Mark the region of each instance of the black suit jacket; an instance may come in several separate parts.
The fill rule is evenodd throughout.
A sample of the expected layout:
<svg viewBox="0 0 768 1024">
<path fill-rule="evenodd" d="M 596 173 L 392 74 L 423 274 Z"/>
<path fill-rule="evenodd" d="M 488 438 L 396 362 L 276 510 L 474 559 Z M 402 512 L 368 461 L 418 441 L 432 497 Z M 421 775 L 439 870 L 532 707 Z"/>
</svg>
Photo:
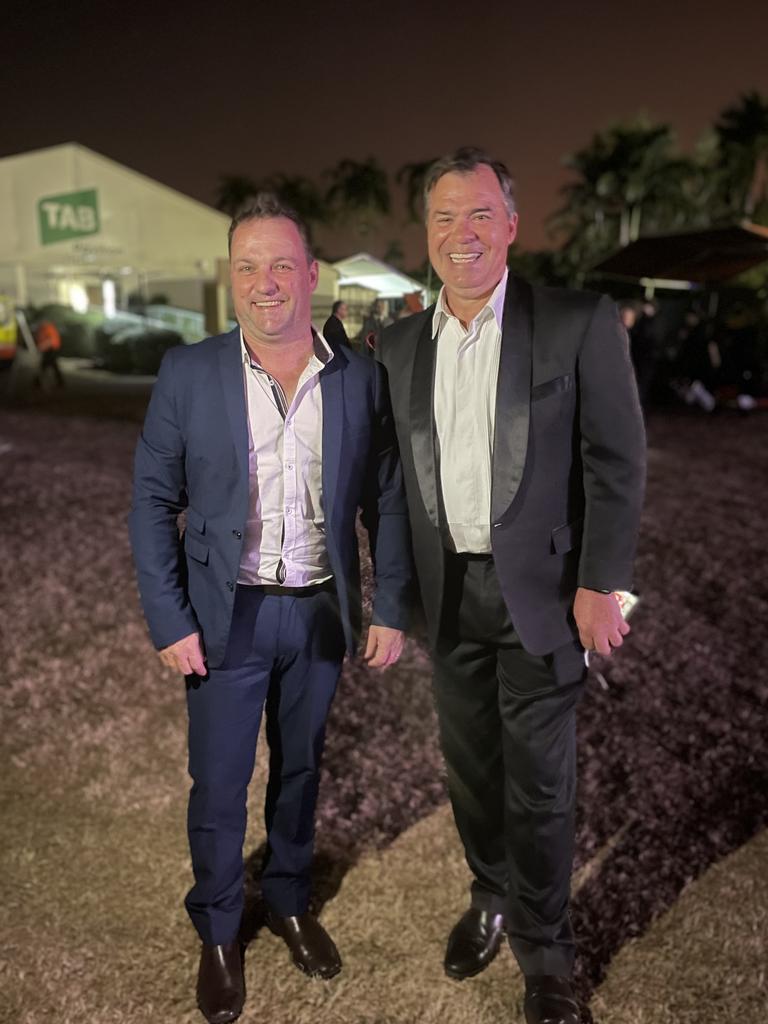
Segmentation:
<svg viewBox="0 0 768 1024">
<path fill-rule="evenodd" d="M 577 585 L 599 590 L 629 589 L 645 480 L 645 436 L 626 334 L 613 302 L 594 293 L 535 287 L 510 275 L 506 291 L 498 382 L 492 470 L 491 530 L 492 552 L 504 597 L 520 640 L 531 654 L 546 654 L 577 636 L 571 608 Z M 430 309 L 394 324 L 385 330 L 376 356 L 387 369 L 404 472 L 420 588 L 430 638 L 436 638 L 443 601 L 444 550 L 441 538 L 433 402 L 435 350 Z"/>
<path fill-rule="evenodd" d="M 322 332 L 323 336 L 329 344 L 337 345 L 342 344 L 349 345 L 349 340 L 342 322 L 335 314 L 331 314 L 325 323 Z"/>
</svg>

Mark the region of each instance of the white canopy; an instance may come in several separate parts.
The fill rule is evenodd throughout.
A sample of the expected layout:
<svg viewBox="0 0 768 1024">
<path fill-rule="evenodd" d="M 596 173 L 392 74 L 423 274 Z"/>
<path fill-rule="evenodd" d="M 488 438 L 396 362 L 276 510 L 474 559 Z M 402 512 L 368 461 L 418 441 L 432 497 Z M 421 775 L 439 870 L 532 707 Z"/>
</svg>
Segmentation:
<svg viewBox="0 0 768 1024">
<path fill-rule="evenodd" d="M 371 289 L 382 299 L 398 298 L 416 292 L 420 294 L 425 305 L 426 299 L 424 286 L 416 280 L 411 278 L 392 266 L 367 253 L 362 252 L 338 261 L 333 264 L 340 276 L 338 286 L 355 284 Z"/>
</svg>

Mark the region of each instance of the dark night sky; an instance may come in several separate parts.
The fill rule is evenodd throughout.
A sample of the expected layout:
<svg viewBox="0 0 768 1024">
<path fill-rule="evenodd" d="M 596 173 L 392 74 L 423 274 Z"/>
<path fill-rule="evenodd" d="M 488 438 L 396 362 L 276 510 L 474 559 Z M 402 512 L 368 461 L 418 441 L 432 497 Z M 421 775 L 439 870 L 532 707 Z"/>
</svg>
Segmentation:
<svg viewBox="0 0 768 1024">
<path fill-rule="evenodd" d="M 565 179 L 561 157 L 586 143 L 595 130 L 642 111 L 672 124 L 687 147 L 740 92 L 754 88 L 768 96 L 768 4 L 754 0 L 688 5 L 652 0 L 632 4 L 602 0 L 584 6 L 557 0 L 523 5 L 512 2 L 347 4 L 245 3 L 157 4 L 151 13 L 136 13 L 130 5 L 14 3 L 3 14 L 3 108 L 0 156 L 74 140 L 204 201 L 212 203 L 219 173 L 241 173 L 257 177 L 275 171 L 315 176 L 345 155 L 359 160 L 374 154 L 391 173 L 404 163 L 439 155 L 464 142 L 483 145 L 508 163 L 518 183 L 522 246 L 532 248 L 547 244 L 542 220 L 557 206 L 557 188 Z M 399 235 L 413 259 L 422 249 L 420 228 L 402 229 L 397 219 L 366 245 L 381 252 L 387 241 Z"/>
</svg>

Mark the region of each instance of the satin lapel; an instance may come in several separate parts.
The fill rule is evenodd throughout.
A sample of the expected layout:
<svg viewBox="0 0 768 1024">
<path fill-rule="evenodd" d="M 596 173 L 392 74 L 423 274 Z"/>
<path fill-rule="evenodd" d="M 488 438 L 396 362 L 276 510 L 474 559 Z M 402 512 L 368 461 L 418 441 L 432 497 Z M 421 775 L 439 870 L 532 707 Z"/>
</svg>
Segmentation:
<svg viewBox="0 0 768 1024">
<path fill-rule="evenodd" d="M 248 423 L 246 405 L 241 342 L 239 327 L 223 338 L 219 352 L 219 367 L 230 427 L 237 455 L 237 464 L 243 478 L 247 480 L 249 471 L 248 460 Z"/>
<path fill-rule="evenodd" d="M 322 472 L 324 503 L 327 517 L 330 523 L 333 507 L 333 501 L 338 491 L 337 486 L 341 463 L 342 449 L 344 405 L 343 386 L 343 365 L 347 361 L 340 346 L 334 346 L 334 358 L 320 371 L 320 382 L 322 398 Z"/>
<path fill-rule="evenodd" d="M 433 525 L 439 526 L 438 500 L 433 405 L 435 354 L 436 345 L 432 337 L 432 318 L 430 309 L 416 343 L 411 382 L 410 414 L 411 418 L 411 444 L 417 478 L 425 508 Z"/>
<path fill-rule="evenodd" d="M 526 282 L 510 276 L 508 280 L 503 317 L 501 349 L 497 390 L 492 472 L 492 493 L 491 508 L 492 522 L 497 523 L 504 517 L 517 492 L 524 472 L 528 440 L 530 413 L 530 394 L 532 375 L 533 305 L 532 290 Z"/>
</svg>

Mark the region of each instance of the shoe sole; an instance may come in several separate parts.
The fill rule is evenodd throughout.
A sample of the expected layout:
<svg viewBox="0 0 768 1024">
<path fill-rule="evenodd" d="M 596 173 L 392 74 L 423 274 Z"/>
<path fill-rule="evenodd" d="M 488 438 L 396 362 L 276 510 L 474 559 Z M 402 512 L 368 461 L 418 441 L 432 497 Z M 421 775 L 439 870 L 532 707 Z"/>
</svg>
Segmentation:
<svg viewBox="0 0 768 1024">
<path fill-rule="evenodd" d="M 334 969 L 325 972 L 308 970 L 303 964 L 291 957 L 291 963 L 307 977 L 324 981 L 329 980 L 338 975 L 342 968 L 341 964 Z"/>
<path fill-rule="evenodd" d="M 215 1024 L 230 1024 L 242 1015 L 243 1009 L 230 1015 L 217 1017 L 213 1018 Z M 198 1002 L 198 1009 L 205 1019 L 211 1024 L 212 1018 L 208 1017 Z"/>
</svg>

